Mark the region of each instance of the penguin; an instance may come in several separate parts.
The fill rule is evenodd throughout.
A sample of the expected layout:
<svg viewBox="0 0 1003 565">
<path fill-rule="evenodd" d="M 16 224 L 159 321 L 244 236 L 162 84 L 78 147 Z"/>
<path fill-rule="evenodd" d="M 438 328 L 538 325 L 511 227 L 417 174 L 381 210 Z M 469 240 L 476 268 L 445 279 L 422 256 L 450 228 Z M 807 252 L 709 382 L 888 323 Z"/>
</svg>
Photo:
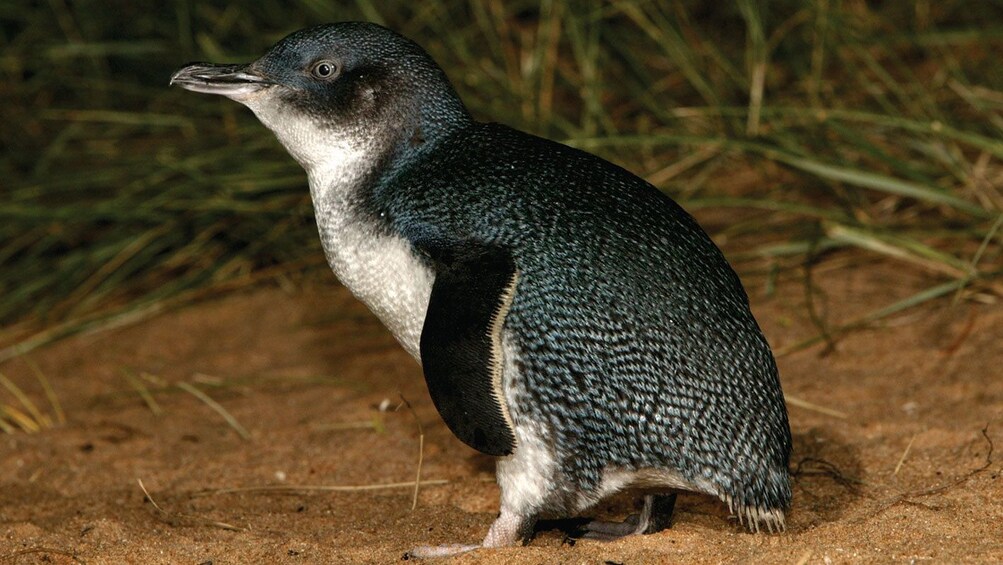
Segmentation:
<svg viewBox="0 0 1003 565">
<path fill-rule="evenodd" d="M 691 216 L 665 194 L 628 171 L 594 155 L 499 124 L 473 120 L 442 69 L 417 43 L 373 23 L 348 22 L 309 27 L 286 36 L 255 62 L 235 65 L 191 63 L 173 74 L 170 83 L 192 91 L 226 96 L 248 107 L 306 171 L 324 253 L 337 278 L 380 319 L 421 366 L 432 402 L 452 433 L 471 448 L 495 457 L 501 510 L 480 544 L 416 548 L 410 557 L 433 557 L 529 542 L 539 517 L 576 517 L 614 493 L 627 489 L 643 494 L 640 513 L 618 523 L 593 521 L 584 526 L 583 537 L 606 539 L 658 531 L 668 524 L 676 491 L 689 491 L 717 497 L 750 531 L 783 531 L 791 497 L 789 465 L 791 442 L 787 413 L 774 356 L 750 309 L 747 293 L 723 254 Z"/>
</svg>

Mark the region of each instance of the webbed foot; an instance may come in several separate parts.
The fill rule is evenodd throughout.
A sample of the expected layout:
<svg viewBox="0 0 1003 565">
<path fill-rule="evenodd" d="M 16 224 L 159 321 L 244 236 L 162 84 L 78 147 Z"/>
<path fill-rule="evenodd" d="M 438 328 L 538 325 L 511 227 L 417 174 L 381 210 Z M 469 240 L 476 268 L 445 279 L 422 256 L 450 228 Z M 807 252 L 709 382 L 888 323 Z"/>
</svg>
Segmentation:
<svg viewBox="0 0 1003 565">
<path fill-rule="evenodd" d="M 480 545 L 449 544 L 440 546 L 419 546 L 409 551 L 403 555 L 403 560 L 424 559 L 432 559 L 453 556 L 480 548 Z"/>
<path fill-rule="evenodd" d="M 453 556 L 481 548 L 487 548 L 512 546 L 528 542 L 533 532 L 533 526 L 536 521 L 535 516 L 526 516 L 512 512 L 503 506 L 499 516 L 492 525 L 482 543 L 478 545 L 470 545 L 456 544 L 437 546 L 420 546 L 404 554 L 403 560 L 418 559 L 432 559 Z"/>
<path fill-rule="evenodd" d="M 584 525 L 578 538 L 605 541 L 612 541 L 626 536 L 657 533 L 669 527 L 676 499 L 676 493 L 666 495 L 646 495 L 640 513 L 628 516 L 623 522 L 611 522 L 594 520 Z"/>
</svg>

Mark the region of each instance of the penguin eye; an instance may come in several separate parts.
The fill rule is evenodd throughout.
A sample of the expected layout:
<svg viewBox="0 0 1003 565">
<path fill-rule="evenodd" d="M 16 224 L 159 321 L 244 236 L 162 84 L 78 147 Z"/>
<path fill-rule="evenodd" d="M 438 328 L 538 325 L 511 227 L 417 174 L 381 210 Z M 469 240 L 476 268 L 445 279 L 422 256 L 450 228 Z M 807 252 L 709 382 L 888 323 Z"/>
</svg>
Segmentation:
<svg viewBox="0 0 1003 565">
<path fill-rule="evenodd" d="M 315 78 L 323 80 L 330 80 L 337 77 L 340 74 L 341 70 L 340 66 L 335 62 L 330 60 L 321 60 L 312 66 L 311 73 Z"/>
</svg>

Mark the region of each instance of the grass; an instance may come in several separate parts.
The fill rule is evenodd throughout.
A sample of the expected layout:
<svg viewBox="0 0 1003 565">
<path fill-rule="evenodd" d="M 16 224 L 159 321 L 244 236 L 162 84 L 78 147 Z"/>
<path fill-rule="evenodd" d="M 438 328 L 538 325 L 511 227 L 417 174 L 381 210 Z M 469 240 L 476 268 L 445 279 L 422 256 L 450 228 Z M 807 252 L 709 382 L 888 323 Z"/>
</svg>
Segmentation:
<svg viewBox="0 0 1003 565">
<path fill-rule="evenodd" d="M 324 270 L 303 173 L 247 111 L 235 103 L 166 88 L 171 71 L 189 60 L 237 61 L 253 59 L 288 31 L 329 20 L 368 19 L 389 25 L 423 44 L 447 71 L 476 117 L 502 122 L 594 151 L 644 175 L 691 210 L 736 209 L 734 223 L 707 225 L 746 278 L 789 269 L 839 254 L 878 255 L 930 274 L 930 291 L 909 299 L 908 306 L 945 296 L 994 300 L 1001 294 L 1003 190 L 1003 78 L 997 58 L 1003 39 L 1003 4 L 954 0 L 871 4 L 856 0 L 697 2 L 626 1 L 573 8 L 563 2 L 336 2 L 264 0 L 213 5 L 183 1 L 109 10 L 82 3 L 10 4 L 0 8 L 0 147 L 0 342 L 0 362 L 70 334 L 124 324 L 213 293 L 280 277 L 291 280 Z"/>
<path fill-rule="evenodd" d="M 180 382 L 176 385 L 181 389 L 191 394 L 204 403 L 222 417 L 227 423 L 243 440 L 251 440 L 251 435 L 224 407 L 202 391 L 190 383 L 184 382 Z"/>
<path fill-rule="evenodd" d="M 0 373 L 0 391 L 6 391 L 0 394 L 0 433 L 11 434 L 19 430 L 25 433 L 35 433 L 65 424 L 66 420 L 64 410 L 47 377 L 28 356 L 22 358 L 34 374 L 36 382 L 42 390 L 52 410 L 52 415 L 41 409 L 21 387 L 2 373 Z"/>
</svg>

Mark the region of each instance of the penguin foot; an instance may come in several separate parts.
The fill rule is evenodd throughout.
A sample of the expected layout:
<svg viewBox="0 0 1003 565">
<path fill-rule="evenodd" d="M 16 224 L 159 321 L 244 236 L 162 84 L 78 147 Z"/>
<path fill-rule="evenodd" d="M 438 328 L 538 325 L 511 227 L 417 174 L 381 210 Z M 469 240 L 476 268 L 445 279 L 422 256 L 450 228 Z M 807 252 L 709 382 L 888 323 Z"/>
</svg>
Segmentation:
<svg viewBox="0 0 1003 565">
<path fill-rule="evenodd" d="M 440 546 L 421 546 L 413 549 L 407 552 L 403 555 L 403 560 L 415 560 L 440 558 L 453 556 L 480 548 L 480 545 L 449 544 Z"/>
<path fill-rule="evenodd" d="M 677 494 L 666 495 L 645 495 L 641 512 L 627 517 L 623 522 L 591 521 L 584 526 L 578 538 L 602 541 L 610 541 L 633 535 L 652 534 L 667 529 L 670 525 Z"/>
<path fill-rule="evenodd" d="M 467 545 L 457 544 L 437 546 L 420 546 L 402 555 L 404 560 L 417 559 L 430 559 L 454 556 L 477 549 L 502 547 L 528 543 L 533 533 L 533 528 L 537 517 L 518 514 L 503 506 L 498 517 L 492 525 L 487 535 L 482 543 L 478 545 Z"/>
</svg>

